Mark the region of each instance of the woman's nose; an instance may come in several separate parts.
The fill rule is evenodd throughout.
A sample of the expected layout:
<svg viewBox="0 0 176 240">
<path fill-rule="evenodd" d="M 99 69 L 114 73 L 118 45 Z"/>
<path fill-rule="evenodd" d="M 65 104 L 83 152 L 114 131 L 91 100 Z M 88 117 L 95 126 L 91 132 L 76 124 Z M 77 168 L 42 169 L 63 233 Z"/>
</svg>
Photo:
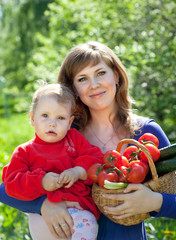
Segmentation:
<svg viewBox="0 0 176 240">
<path fill-rule="evenodd" d="M 96 88 L 100 86 L 98 79 L 96 77 L 92 77 L 91 80 L 91 86 L 92 88 Z"/>
</svg>

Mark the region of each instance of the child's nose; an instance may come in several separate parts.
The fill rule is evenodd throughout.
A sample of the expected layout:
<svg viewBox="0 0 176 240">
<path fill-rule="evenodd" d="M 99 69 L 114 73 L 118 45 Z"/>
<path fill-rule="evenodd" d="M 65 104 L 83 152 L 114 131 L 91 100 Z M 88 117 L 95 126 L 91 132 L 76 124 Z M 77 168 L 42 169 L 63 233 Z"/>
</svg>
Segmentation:
<svg viewBox="0 0 176 240">
<path fill-rule="evenodd" d="M 51 120 L 49 124 L 49 126 L 53 127 L 56 126 L 56 121 L 55 120 Z"/>
</svg>

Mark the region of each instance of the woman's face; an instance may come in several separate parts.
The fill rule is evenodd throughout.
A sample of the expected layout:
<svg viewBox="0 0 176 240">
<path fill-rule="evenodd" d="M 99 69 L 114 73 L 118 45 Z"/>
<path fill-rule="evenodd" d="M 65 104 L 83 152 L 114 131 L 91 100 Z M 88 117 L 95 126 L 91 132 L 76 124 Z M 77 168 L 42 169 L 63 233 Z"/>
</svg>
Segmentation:
<svg viewBox="0 0 176 240">
<path fill-rule="evenodd" d="M 101 61 L 101 62 L 94 66 L 89 66 L 83 69 L 74 77 L 73 81 L 73 85 L 76 91 L 76 93 L 84 104 L 88 106 L 91 111 L 91 109 L 98 110 L 103 109 L 108 107 L 112 107 L 115 102 L 116 89 L 116 85 L 119 81 L 119 77 L 117 71 L 116 73 L 103 61 Z"/>
</svg>

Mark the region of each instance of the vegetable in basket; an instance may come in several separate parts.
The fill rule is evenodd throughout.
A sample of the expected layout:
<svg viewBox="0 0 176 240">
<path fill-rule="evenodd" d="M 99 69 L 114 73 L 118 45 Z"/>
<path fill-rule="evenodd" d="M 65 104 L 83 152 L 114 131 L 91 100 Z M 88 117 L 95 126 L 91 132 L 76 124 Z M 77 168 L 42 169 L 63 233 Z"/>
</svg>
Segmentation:
<svg viewBox="0 0 176 240">
<path fill-rule="evenodd" d="M 88 176 L 95 182 L 99 184 L 102 188 L 111 189 L 117 189 L 126 187 L 128 183 L 143 183 L 149 170 L 148 159 L 144 152 L 140 148 L 136 146 L 131 145 L 125 149 L 123 155 L 120 154 L 120 151 L 112 150 L 107 151 L 104 155 L 103 159 L 103 163 L 101 166 L 96 164 L 91 167 L 88 171 Z M 150 154 L 154 162 L 158 160 L 160 156 L 160 152 L 158 148 L 159 144 L 157 137 L 152 134 L 145 133 L 144 135 L 140 137 L 138 141 L 140 144 L 144 145 Z"/>
</svg>

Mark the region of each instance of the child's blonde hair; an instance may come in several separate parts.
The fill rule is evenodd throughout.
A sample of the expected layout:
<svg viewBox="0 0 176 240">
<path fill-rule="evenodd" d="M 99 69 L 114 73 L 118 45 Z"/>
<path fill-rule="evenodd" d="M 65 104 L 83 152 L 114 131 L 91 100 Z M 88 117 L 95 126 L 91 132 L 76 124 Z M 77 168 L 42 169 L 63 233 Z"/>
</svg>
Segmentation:
<svg viewBox="0 0 176 240">
<path fill-rule="evenodd" d="M 31 107 L 31 111 L 34 112 L 35 112 L 37 105 L 41 97 L 46 96 L 51 96 L 55 97 L 58 103 L 71 103 L 71 112 L 73 115 L 76 107 L 75 97 L 74 94 L 68 87 L 63 84 L 59 83 L 55 83 L 57 84 L 44 84 L 41 86 L 39 88 L 34 94 Z"/>
</svg>

